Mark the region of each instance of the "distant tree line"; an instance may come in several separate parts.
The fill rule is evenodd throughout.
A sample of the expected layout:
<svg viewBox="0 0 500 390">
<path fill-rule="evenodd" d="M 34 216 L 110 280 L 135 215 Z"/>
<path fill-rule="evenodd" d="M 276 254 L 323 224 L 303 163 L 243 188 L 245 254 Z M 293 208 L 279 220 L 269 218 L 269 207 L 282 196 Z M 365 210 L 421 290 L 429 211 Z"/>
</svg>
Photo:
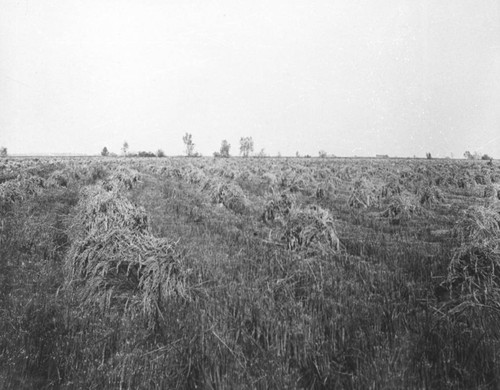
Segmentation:
<svg viewBox="0 0 500 390">
<path fill-rule="evenodd" d="M 473 155 L 470 151 L 466 151 L 464 154 L 464 157 L 469 160 L 480 160 L 478 159 L 485 160 L 491 160 L 494 159 L 487 154 L 480 155 L 478 152 L 474 152 Z"/>
<path fill-rule="evenodd" d="M 123 156 L 132 157 L 165 157 L 165 153 L 160 148 L 156 153 L 145 151 L 140 151 L 136 153 L 129 153 L 129 145 L 127 141 L 124 141 L 121 150 Z M 195 144 L 191 133 L 186 132 L 182 138 L 185 149 L 185 155 L 188 157 L 199 157 L 202 155 L 195 151 Z M 239 142 L 240 146 L 239 150 L 242 157 L 248 157 L 254 152 L 254 142 L 252 137 L 241 137 Z M 213 156 L 217 158 L 227 158 L 231 157 L 230 153 L 231 145 L 225 138 L 221 143 L 220 149 L 214 152 Z M 482 155 L 477 152 L 472 153 L 467 150 L 464 154 L 464 158 L 471 160 L 491 160 L 494 159 L 487 154 Z M 101 156 L 116 156 L 116 154 L 110 153 L 106 146 L 101 151 Z M 268 156 L 263 148 L 253 156 L 260 157 L 266 157 Z M 321 150 L 317 153 L 319 158 L 325 158 L 329 157 L 326 151 Z M 0 157 L 7 156 L 7 148 L 3 147 L 0 147 Z M 426 158 L 428 159 L 432 159 L 431 153 L 427 151 Z M 302 157 L 297 150 L 296 157 Z M 310 158 L 310 155 L 305 155 L 304 158 Z M 278 151 L 278 157 L 282 156 Z M 383 157 L 389 158 L 385 154 Z M 335 157 L 333 154 L 331 157 Z"/>
<path fill-rule="evenodd" d="M 145 151 L 140 151 L 136 153 L 130 153 L 128 152 L 129 148 L 128 142 L 126 140 L 123 144 L 121 149 L 122 151 L 123 156 L 130 157 L 165 157 L 165 153 L 160 149 L 158 149 L 156 153 Z M 114 153 L 110 153 L 107 147 L 105 145 L 101 152 L 101 156 L 106 157 L 110 156 L 113 157 L 118 156 Z"/>
</svg>

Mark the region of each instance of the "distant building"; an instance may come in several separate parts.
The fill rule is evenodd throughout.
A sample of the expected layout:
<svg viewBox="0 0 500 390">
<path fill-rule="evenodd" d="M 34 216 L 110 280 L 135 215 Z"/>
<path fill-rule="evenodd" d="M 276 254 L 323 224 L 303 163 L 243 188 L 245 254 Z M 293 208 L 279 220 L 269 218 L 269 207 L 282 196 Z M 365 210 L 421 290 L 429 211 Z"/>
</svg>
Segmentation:
<svg viewBox="0 0 500 390">
<path fill-rule="evenodd" d="M 376 156 L 377 157 L 375 158 L 386 159 L 390 157 L 387 155 L 381 155 L 377 154 Z"/>
</svg>

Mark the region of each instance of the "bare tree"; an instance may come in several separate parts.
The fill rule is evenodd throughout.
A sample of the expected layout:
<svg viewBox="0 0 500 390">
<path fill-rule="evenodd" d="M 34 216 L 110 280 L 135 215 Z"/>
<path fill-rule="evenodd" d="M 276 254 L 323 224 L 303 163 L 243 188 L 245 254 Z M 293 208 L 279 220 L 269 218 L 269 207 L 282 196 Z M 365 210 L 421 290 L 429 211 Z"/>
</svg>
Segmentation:
<svg viewBox="0 0 500 390">
<path fill-rule="evenodd" d="M 250 153 L 254 151 L 254 145 L 252 137 L 242 137 L 240 140 L 240 154 L 244 157 L 248 157 Z"/>
<path fill-rule="evenodd" d="M 126 156 L 128 152 L 129 146 L 128 142 L 126 141 L 125 140 L 121 149 L 123 154 Z"/>
<path fill-rule="evenodd" d="M 183 141 L 185 145 L 186 154 L 189 158 L 190 157 L 194 155 L 194 147 L 195 145 L 192 140 L 192 134 L 190 134 L 186 132 L 184 136 L 183 137 Z"/>
</svg>

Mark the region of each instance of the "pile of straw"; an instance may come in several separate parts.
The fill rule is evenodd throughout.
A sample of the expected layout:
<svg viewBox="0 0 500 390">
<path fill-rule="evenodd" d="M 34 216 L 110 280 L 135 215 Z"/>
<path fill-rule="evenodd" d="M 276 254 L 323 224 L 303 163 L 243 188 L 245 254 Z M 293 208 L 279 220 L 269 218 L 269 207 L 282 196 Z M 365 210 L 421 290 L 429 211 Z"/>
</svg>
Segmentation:
<svg viewBox="0 0 500 390">
<path fill-rule="evenodd" d="M 17 174 L 17 173 L 12 170 L 8 168 L 4 168 L 0 169 L 0 184 L 2 184 L 6 182 L 11 180 L 15 180 L 18 175 Z"/>
<path fill-rule="evenodd" d="M 0 205 L 5 205 L 14 203 L 18 201 L 22 201 L 24 198 L 24 194 L 20 186 L 18 181 L 14 180 L 10 180 L 0 184 Z"/>
<path fill-rule="evenodd" d="M 351 190 L 351 194 L 348 200 L 348 206 L 352 208 L 367 208 L 369 207 L 378 200 L 376 186 L 370 181 L 365 179 L 361 179 L 354 182 L 353 186 Z"/>
<path fill-rule="evenodd" d="M 116 190 L 107 191 L 101 186 L 97 185 L 87 187 L 82 190 L 81 199 L 77 207 L 77 226 L 80 226 L 84 229 L 85 233 L 106 231 L 111 228 L 118 227 L 136 232 L 145 233 L 149 231 L 149 227 L 147 215 L 143 208 L 135 206 Z"/>
<path fill-rule="evenodd" d="M 261 178 L 264 183 L 268 186 L 271 187 L 275 186 L 278 182 L 278 179 L 276 175 L 270 172 L 266 172 L 262 174 Z"/>
<path fill-rule="evenodd" d="M 10 204 L 23 201 L 30 196 L 35 196 L 41 194 L 41 193 L 45 187 L 45 183 L 44 179 L 38 176 L 19 176 L 14 180 L 9 180 L 0 184 L 0 206 L 4 206 Z"/>
<path fill-rule="evenodd" d="M 212 179 L 207 182 L 204 187 L 204 190 L 208 192 L 211 202 L 216 204 L 220 204 L 237 213 L 244 213 L 248 207 L 248 202 L 242 189 L 236 183 L 227 183 L 219 179 Z"/>
<path fill-rule="evenodd" d="M 203 170 L 194 167 L 187 173 L 186 178 L 187 182 L 194 184 L 198 184 L 198 185 L 202 186 L 209 180 L 203 171 Z"/>
<path fill-rule="evenodd" d="M 500 310 L 500 208 L 496 206 L 485 207 L 479 206 L 472 206 L 464 212 L 455 229 L 456 236 L 460 241 L 460 245 L 453 255 L 448 270 L 447 286 L 452 293 L 469 303 L 493 306 Z"/>
<path fill-rule="evenodd" d="M 392 179 L 386 183 L 381 187 L 380 194 L 382 198 L 389 198 L 396 195 L 400 195 L 402 191 L 402 187 L 396 179 Z"/>
<path fill-rule="evenodd" d="M 48 178 L 46 182 L 48 187 L 67 187 L 72 184 L 77 183 L 81 180 L 83 174 L 78 171 L 81 169 L 72 168 L 68 167 L 63 169 L 53 171 Z"/>
<path fill-rule="evenodd" d="M 335 188 L 332 182 L 331 181 L 327 181 L 322 183 L 321 182 L 318 186 L 317 184 L 315 194 L 316 199 L 323 199 L 328 197 L 334 194 L 335 192 Z"/>
<path fill-rule="evenodd" d="M 470 189 L 476 187 L 476 181 L 475 181 L 473 176 L 467 171 L 464 172 L 459 172 L 461 173 L 457 175 L 456 181 L 456 185 L 458 188 L 465 189 Z"/>
<path fill-rule="evenodd" d="M 69 184 L 71 180 L 70 176 L 67 171 L 68 170 L 57 170 L 53 172 L 52 172 L 47 181 L 47 186 L 52 187 L 67 187 Z"/>
<path fill-rule="evenodd" d="M 278 183 L 280 188 L 284 190 L 287 190 L 293 193 L 303 192 L 305 193 L 309 193 L 311 189 L 315 187 L 317 183 L 313 176 L 307 173 L 301 174 L 295 171 L 288 171 L 282 173 L 278 179 Z"/>
<path fill-rule="evenodd" d="M 289 215 L 290 211 L 294 205 L 295 199 L 292 195 L 285 193 L 277 193 L 273 191 L 272 194 L 266 204 L 264 211 L 262 215 L 262 220 L 267 223 L 267 222 L 271 222 L 281 218 L 281 219 L 285 218 Z"/>
<path fill-rule="evenodd" d="M 500 208 L 497 206 L 486 207 L 480 206 L 470 206 L 469 208 L 461 212 L 461 215 L 454 228 L 454 234 L 458 239 L 462 245 L 470 245 L 471 243 L 480 244 L 486 243 L 487 244 L 500 240 Z"/>
<path fill-rule="evenodd" d="M 66 257 L 65 267 L 68 285 L 74 288 L 84 304 L 98 305 L 103 309 L 122 307 L 126 302 L 140 304 L 148 319 L 153 323 L 161 313 L 162 304 L 172 296 L 188 297 L 185 286 L 185 274 L 180 260 L 175 251 L 175 246 L 165 238 L 156 238 L 151 234 L 146 214 L 143 208 L 136 207 L 117 191 L 106 191 L 102 186 L 93 186 L 85 189 L 79 202 L 70 235 L 72 245 Z"/>
<path fill-rule="evenodd" d="M 419 201 L 421 205 L 426 206 L 430 208 L 435 205 L 444 203 L 447 200 L 444 194 L 438 187 L 432 186 L 420 187 L 416 194 L 419 196 Z"/>
<path fill-rule="evenodd" d="M 123 166 L 119 166 L 113 170 L 109 178 L 110 181 L 118 184 L 118 186 L 122 186 L 127 189 L 132 189 L 136 184 L 140 182 L 140 173 L 133 169 Z"/>
<path fill-rule="evenodd" d="M 479 185 L 487 185 L 491 184 L 491 179 L 488 173 L 488 172 L 481 171 L 474 176 L 475 183 Z"/>
<path fill-rule="evenodd" d="M 417 198 L 414 194 L 405 191 L 398 195 L 392 196 L 389 200 L 387 208 L 381 213 L 382 217 L 390 219 L 392 223 L 398 223 L 402 221 L 406 221 L 411 219 L 415 215 L 421 215 L 424 211 L 421 206 Z"/>
<path fill-rule="evenodd" d="M 340 251 L 340 243 L 335 228 L 334 220 L 328 211 L 316 206 L 310 206 L 303 209 L 298 209 L 292 208 L 284 226 L 284 232 L 282 238 L 290 250 L 304 250 L 312 252 L 329 250 Z"/>
<path fill-rule="evenodd" d="M 492 203 L 496 203 L 499 202 L 500 198 L 500 186 L 498 183 L 494 183 L 485 187 L 484 192 L 484 198 L 486 198 L 488 202 Z"/>
</svg>

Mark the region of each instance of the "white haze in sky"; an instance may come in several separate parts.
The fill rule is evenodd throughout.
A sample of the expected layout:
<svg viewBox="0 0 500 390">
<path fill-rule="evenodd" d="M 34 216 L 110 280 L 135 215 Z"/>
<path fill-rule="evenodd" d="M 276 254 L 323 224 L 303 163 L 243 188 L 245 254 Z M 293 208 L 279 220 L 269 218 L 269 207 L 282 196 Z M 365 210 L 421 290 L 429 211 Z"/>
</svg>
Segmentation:
<svg viewBox="0 0 500 390">
<path fill-rule="evenodd" d="M 98 154 L 104 146 L 117 154 L 126 139 L 131 151 L 163 149 L 168 155 L 183 154 L 182 134 L 192 133 L 196 151 L 210 156 L 226 138 L 232 146 L 231 154 L 238 154 L 240 136 L 253 136 L 256 152 L 263 148 L 269 154 L 295 155 L 295 151 L 316 156 L 320 150 L 340 156 L 387 154 L 395 156 L 462 156 L 466 149 L 500 157 L 500 8 L 498 0 L 312 0 L 191 1 L 187 0 L 1 0 L 0 5 L 0 144 L 8 147 L 9 153 L 75 153 Z"/>
</svg>

